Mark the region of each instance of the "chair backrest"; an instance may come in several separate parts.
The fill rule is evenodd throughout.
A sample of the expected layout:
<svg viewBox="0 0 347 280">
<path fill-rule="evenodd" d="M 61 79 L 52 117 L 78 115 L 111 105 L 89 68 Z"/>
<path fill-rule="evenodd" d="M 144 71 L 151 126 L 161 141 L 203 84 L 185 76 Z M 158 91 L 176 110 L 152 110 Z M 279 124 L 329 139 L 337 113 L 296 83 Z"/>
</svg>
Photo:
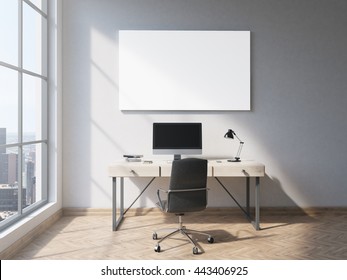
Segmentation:
<svg viewBox="0 0 347 280">
<path fill-rule="evenodd" d="M 200 211 L 206 208 L 207 204 L 207 160 L 194 158 L 187 158 L 173 161 L 170 181 L 169 190 L 175 190 L 175 192 L 169 192 L 168 199 L 167 212 L 178 213 Z M 184 191 L 180 192 L 177 190 L 192 189 L 199 189 L 202 188 L 205 190 L 193 191 Z"/>
</svg>

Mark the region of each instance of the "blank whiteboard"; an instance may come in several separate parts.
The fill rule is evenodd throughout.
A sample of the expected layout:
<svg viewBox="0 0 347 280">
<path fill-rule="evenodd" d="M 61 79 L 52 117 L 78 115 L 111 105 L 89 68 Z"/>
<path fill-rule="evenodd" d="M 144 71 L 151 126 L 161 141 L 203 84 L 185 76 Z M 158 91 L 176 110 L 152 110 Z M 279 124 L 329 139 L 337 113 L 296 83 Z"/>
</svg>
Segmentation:
<svg viewBox="0 0 347 280">
<path fill-rule="evenodd" d="M 119 34 L 119 110 L 250 110 L 250 31 L 175 31 L 121 30 Z"/>
</svg>

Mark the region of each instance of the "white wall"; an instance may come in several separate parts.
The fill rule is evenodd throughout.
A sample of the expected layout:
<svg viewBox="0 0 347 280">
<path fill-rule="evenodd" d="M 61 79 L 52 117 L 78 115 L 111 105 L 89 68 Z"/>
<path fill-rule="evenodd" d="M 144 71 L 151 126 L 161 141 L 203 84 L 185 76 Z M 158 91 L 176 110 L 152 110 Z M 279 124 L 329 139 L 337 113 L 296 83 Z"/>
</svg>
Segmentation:
<svg viewBox="0 0 347 280">
<path fill-rule="evenodd" d="M 153 121 L 201 121 L 203 125 L 203 143 L 204 155 L 209 157 L 235 155 L 238 145 L 236 141 L 227 141 L 222 137 L 228 128 L 233 128 L 245 143 L 242 157 L 254 159 L 265 163 L 267 176 L 262 181 L 261 206 L 347 206 L 346 180 L 344 174 L 347 151 L 346 145 L 347 129 L 346 115 L 347 101 L 347 39 L 346 35 L 347 17 L 347 2 L 342 0 L 324 1 L 311 0 L 299 1 L 271 0 L 126 0 L 64 0 L 63 5 L 63 86 L 63 207 L 88 207 L 111 208 L 111 181 L 107 174 L 107 166 L 127 152 L 151 156 L 151 130 Z M 242 112 L 120 112 L 118 107 L 118 34 L 119 29 L 218 30 L 251 30 L 252 82 L 252 111 Z M 212 178 L 208 183 L 212 189 L 210 196 L 210 206 L 227 206 L 230 202 Z M 127 180 L 127 203 L 137 195 L 148 179 Z M 153 194 L 155 187 L 168 182 L 159 178 L 136 206 L 151 207 L 155 199 Z M 244 184 L 241 179 L 225 180 L 234 185 L 237 197 L 242 197 Z"/>
</svg>

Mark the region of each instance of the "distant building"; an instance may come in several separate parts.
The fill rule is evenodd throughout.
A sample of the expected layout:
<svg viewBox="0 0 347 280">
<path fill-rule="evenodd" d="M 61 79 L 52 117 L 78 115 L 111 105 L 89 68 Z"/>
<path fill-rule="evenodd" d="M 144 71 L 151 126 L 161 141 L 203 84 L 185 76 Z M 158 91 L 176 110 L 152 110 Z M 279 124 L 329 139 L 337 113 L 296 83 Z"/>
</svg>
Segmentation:
<svg viewBox="0 0 347 280">
<path fill-rule="evenodd" d="M 35 167 L 35 163 L 32 161 L 30 160 L 26 162 L 26 185 L 27 193 L 26 191 L 27 199 L 27 201 L 26 199 L 28 205 L 32 204 L 36 202 L 36 186 Z"/>
<path fill-rule="evenodd" d="M 18 187 L 2 186 L 0 186 L 0 211 L 17 211 L 18 209 Z M 27 189 L 23 188 L 21 202 L 22 200 L 22 208 L 23 208 L 27 205 L 26 202 L 26 190 Z"/>
<path fill-rule="evenodd" d="M 0 154 L 6 153 L 6 149 L 5 147 L 1 147 L 1 145 L 5 145 L 7 141 L 6 140 L 6 128 L 0 128 Z"/>
<path fill-rule="evenodd" d="M 16 184 L 14 183 L 18 181 L 18 155 L 13 153 L 6 153 L 6 149 L 5 147 L 1 147 L 1 145 L 5 145 L 7 141 L 6 139 L 7 135 L 6 132 L 6 128 L 0 128 L 0 184 L 7 184 L 11 185 Z"/>
<path fill-rule="evenodd" d="M 7 184 L 11 185 L 16 184 L 14 183 L 18 181 L 18 155 L 16 154 L 10 154 L 2 153 L 4 154 L 0 154 L 0 184 Z"/>
</svg>

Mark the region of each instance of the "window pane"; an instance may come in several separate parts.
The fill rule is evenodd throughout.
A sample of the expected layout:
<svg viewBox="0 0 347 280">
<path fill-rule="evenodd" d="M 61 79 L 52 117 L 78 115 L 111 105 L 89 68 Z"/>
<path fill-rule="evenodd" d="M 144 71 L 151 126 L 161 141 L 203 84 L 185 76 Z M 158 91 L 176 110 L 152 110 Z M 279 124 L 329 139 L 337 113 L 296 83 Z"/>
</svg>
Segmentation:
<svg viewBox="0 0 347 280">
<path fill-rule="evenodd" d="M 42 140 L 43 136 L 42 134 L 43 114 L 43 108 L 45 104 L 45 96 L 41 95 L 46 92 L 46 82 L 40 78 L 34 77 L 29 75 L 23 74 L 23 142 L 38 140 Z"/>
<path fill-rule="evenodd" d="M 12 148 L 8 148 L 4 153 L 0 153 L 0 221 L 8 218 L 19 212 L 18 211 L 18 150 L 17 146 Z M 25 200 L 22 196 L 22 201 L 23 207 L 25 204 Z"/>
<path fill-rule="evenodd" d="M 23 3 L 23 68 L 30 71 L 46 76 L 47 70 L 45 66 L 47 58 L 47 20 L 43 17 L 36 11 L 27 4 Z"/>
<path fill-rule="evenodd" d="M 0 154 L 3 152 L 1 145 L 3 144 L 18 143 L 18 73 L 12 70 L 5 67 L 0 66 Z"/>
<path fill-rule="evenodd" d="M 22 216 L 38 208 L 47 198 L 47 143 L 29 144 L 27 142 L 47 139 L 47 83 L 44 79 L 23 73 L 22 69 L 47 77 L 47 19 L 41 14 L 47 14 L 47 0 L 29 0 L 33 5 L 27 5 L 28 1 L 14 0 L 0 0 L 0 61 L 9 64 L 19 67 L 19 71 L 11 69 L 5 65 L 0 65 L 0 230 L 19 220 Z M 19 29 L 18 22 L 22 22 L 22 45 L 19 49 Z M 19 2 L 23 7 L 23 13 L 19 13 Z M 22 47 L 22 63 L 18 53 Z M 6 144 L 15 144 L 14 147 L 5 147 Z M 22 139 L 18 137 L 20 128 Z M 22 14 L 22 19 L 17 18 Z M 34 4 L 37 8 L 32 8 Z"/>
<path fill-rule="evenodd" d="M 0 0 L 0 36 L 1 40 L 0 47 L 0 61 L 1 61 L 18 66 L 18 1 L 10 0 Z"/>
<path fill-rule="evenodd" d="M 25 200 L 25 208 L 33 204 L 41 201 L 44 197 L 42 186 L 43 186 L 43 175 L 42 177 L 43 171 L 43 151 L 42 147 L 47 144 L 36 144 L 30 145 L 23 146 L 23 191 L 26 195 Z"/>
</svg>

